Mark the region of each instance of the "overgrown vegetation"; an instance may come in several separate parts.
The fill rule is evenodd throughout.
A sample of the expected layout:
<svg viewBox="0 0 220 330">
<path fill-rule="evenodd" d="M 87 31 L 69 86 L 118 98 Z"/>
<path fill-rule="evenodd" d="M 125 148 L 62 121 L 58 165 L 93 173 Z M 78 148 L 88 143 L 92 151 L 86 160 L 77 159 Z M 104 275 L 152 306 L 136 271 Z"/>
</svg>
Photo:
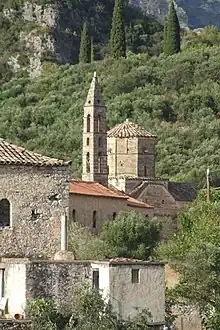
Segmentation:
<svg viewBox="0 0 220 330">
<path fill-rule="evenodd" d="M 55 304 L 55 303 L 49 300 L 41 299 L 29 302 L 28 313 L 32 320 L 34 330 L 58 330 L 62 329 L 67 330 L 91 330 L 95 329 L 100 330 L 134 330 L 138 329 L 143 330 L 148 330 L 149 328 L 147 324 L 151 319 L 150 312 L 145 310 L 139 312 L 137 316 L 127 322 L 120 319 L 120 315 L 116 315 L 112 308 L 111 304 L 102 298 L 102 294 L 96 289 L 91 288 L 91 286 L 85 282 L 78 285 L 76 285 L 75 292 L 73 292 L 73 297 L 72 306 L 70 306 L 71 312 L 66 315 L 65 311 L 61 312 Z"/>
<path fill-rule="evenodd" d="M 173 304 L 184 305 L 191 305 L 198 309 L 207 329 L 217 330 L 220 326 L 220 247 L 219 227 L 220 221 L 219 215 L 220 205 L 219 192 L 212 191 L 211 196 L 211 202 L 207 204 L 203 191 L 196 201 L 186 210 L 180 215 L 180 231 L 166 244 L 161 245 L 159 249 L 159 256 L 168 261 L 171 266 L 179 273 L 180 277 L 179 283 L 175 288 L 168 291 L 167 296 L 172 298 Z"/>
<path fill-rule="evenodd" d="M 74 223 L 70 229 L 69 236 L 69 247 L 77 259 L 82 260 L 98 260 L 109 259 L 117 257 L 133 258 L 143 260 L 148 260 L 153 257 L 155 248 L 156 248 L 160 240 L 161 228 L 162 230 L 161 224 L 155 219 L 150 220 L 135 212 L 120 212 L 114 221 L 106 221 L 103 226 L 99 236 L 94 235 L 86 228 Z"/>
<path fill-rule="evenodd" d="M 108 123 L 110 127 L 128 118 L 140 124 L 158 136 L 157 151 L 157 176 L 169 177 L 179 180 L 194 180 L 202 183 L 207 166 L 212 170 L 217 170 L 219 166 L 219 147 L 220 137 L 219 114 L 220 105 L 219 88 L 220 38 L 213 39 L 213 34 L 219 36 L 219 32 L 213 28 L 208 28 L 198 36 L 198 43 L 190 44 L 190 33 L 183 40 L 183 50 L 180 54 L 168 57 L 150 57 L 146 54 L 140 54 L 136 55 L 128 53 L 128 58 L 116 61 L 110 60 L 85 65 L 61 66 L 45 63 L 43 74 L 39 79 L 31 80 L 26 77 L 16 77 L 6 83 L 2 78 L 0 89 L 0 134 L 2 138 L 50 156 L 72 159 L 74 176 L 81 176 L 81 158 L 83 106 L 94 69 L 98 74 L 108 110 Z M 212 47 L 206 44 L 210 37 L 212 41 Z M 192 35 L 194 41 L 196 36 Z"/>
</svg>

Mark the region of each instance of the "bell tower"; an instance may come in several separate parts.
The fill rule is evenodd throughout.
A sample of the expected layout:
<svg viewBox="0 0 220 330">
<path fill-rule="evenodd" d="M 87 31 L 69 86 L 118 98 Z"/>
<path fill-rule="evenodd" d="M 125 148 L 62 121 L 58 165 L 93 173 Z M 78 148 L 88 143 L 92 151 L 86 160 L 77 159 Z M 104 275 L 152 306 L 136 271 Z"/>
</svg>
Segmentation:
<svg viewBox="0 0 220 330">
<path fill-rule="evenodd" d="M 108 177 L 107 154 L 107 134 L 106 113 L 106 109 L 97 76 L 95 71 L 93 77 L 90 87 L 84 107 L 83 135 L 83 169 L 82 180 L 87 181 L 95 181 L 107 186 L 108 184 Z"/>
</svg>

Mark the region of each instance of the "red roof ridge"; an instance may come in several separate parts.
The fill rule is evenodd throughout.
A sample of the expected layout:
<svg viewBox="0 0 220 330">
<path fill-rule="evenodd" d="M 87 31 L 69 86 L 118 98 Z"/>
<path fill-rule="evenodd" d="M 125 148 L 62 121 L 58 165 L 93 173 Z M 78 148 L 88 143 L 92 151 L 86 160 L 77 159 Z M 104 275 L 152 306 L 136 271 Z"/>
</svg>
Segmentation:
<svg viewBox="0 0 220 330">
<path fill-rule="evenodd" d="M 127 200 L 127 204 L 128 206 L 132 206 L 146 208 L 154 208 L 146 203 L 139 201 L 133 197 L 130 196 L 121 191 L 114 187 L 107 187 L 97 182 L 93 181 L 73 180 L 71 178 L 70 183 L 70 193 L 91 196 L 95 196 L 113 198 L 125 199 Z"/>
</svg>

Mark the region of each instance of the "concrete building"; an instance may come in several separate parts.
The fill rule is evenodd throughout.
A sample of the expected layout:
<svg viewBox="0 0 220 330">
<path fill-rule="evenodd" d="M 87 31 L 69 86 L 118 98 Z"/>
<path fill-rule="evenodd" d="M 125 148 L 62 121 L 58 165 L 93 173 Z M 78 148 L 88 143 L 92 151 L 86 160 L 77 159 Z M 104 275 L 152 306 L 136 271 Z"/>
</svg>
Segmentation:
<svg viewBox="0 0 220 330">
<path fill-rule="evenodd" d="M 3 258 L 0 264 L 0 276 L 1 280 L 0 289 L 1 294 L 7 302 L 4 312 L 8 318 L 14 318 L 16 313 L 25 318 L 25 312 L 28 300 L 45 297 L 56 302 L 60 308 L 71 311 L 71 304 L 73 300 L 73 295 L 76 284 L 85 280 L 102 292 L 105 299 L 109 299 L 116 313 L 125 320 L 136 315 L 140 309 L 148 309 L 151 315 L 149 323 L 154 324 L 158 327 L 164 324 L 165 318 L 165 295 L 164 264 L 156 262 L 145 262 L 127 259 L 115 259 L 107 261 L 80 261 L 62 262 L 22 259 L 9 259 Z"/>
<path fill-rule="evenodd" d="M 69 206 L 69 198 L 70 162 L 46 157 L 36 153 L 30 152 L 23 148 L 11 144 L 0 138 L 0 245 L 0 257 L 40 257 L 51 258 L 60 248 L 60 216 L 65 213 L 68 214 Z"/>
<path fill-rule="evenodd" d="M 70 185 L 70 201 L 69 216 L 70 222 L 77 222 L 88 228 L 90 228 L 92 232 L 99 233 L 103 223 L 108 220 L 114 220 L 121 211 L 135 211 L 140 213 L 147 218 L 152 218 L 154 214 L 154 209 L 146 203 L 141 202 L 132 197 L 122 193 L 116 190 L 110 189 L 96 182 L 77 181 L 71 180 Z"/>
</svg>

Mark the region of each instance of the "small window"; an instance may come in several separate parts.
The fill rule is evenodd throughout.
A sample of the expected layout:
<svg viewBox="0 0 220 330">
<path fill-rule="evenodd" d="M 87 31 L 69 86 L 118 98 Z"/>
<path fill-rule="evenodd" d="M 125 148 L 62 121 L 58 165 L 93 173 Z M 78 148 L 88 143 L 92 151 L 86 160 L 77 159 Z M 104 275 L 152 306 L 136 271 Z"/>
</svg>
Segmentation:
<svg viewBox="0 0 220 330">
<path fill-rule="evenodd" d="M 132 269 L 132 283 L 140 283 L 140 270 L 138 269 Z"/>
<path fill-rule="evenodd" d="M 144 177 L 147 177 L 147 166 L 144 166 Z"/>
<path fill-rule="evenodd" d="M 72 218 L 73 222 L 76 222 L 76 211 L 77 210 L 73 209 L 72 214 Z"/>
<path fill-rule="evenodd" d="M 102 154 L 100 151 L 98 154 L 98 173 L 101 173 L 102 169 L 101 158 L 102 158 Z"/>
<path fill-rule="evenodd" d="M 92 279 L 93 287 L 97 289 L 99 289 L 99 270 L 93 270 L 92 275 Z"/>
<path fill-rule="evenodd" d="M 113 217 L 112 217 L 114 221 L 116 219 L 117 213 L 115 211 L 113 214 Z"/>
<path fill-rule="evenodd" d="M 165 202 L 166 201 L 162 200 L 162 204 L 165 204 Z"/>
<path fill-rule="evenodd" d="M 145 218 L 147 218 L 148 220 L 149 216 L 148 213 L 147 215 L 146 213 Z"/>
<path fill-rule="evenodd" d="M 37 221 L 39 219 L 40 215 L 40 213 L 36 210 L 32 210 L 31 216 L 31 220 L 33 221 Z"/>
<path fill-rule="evenodd" d="M 97 122 L 97 132 L 100 132 L 101 130 L 101 119 L 100 115 L 98 115 Z"/>
<path fill-rule="evenodd" d="M 10 210 L 11 212 L 10 202 L 6 199 L 2 199 L 0 202 L 0 227 L 9 227 L 10 225 Z"/>
<path fill-rule="evenodd" d="M 90 132 L 90 123 L 91 119 L 90 121 L 90 115 L 88 115 L 87 118 L 87 132 Z"/>
<path fill-rule="evenodd" d="M 86 142 L 87 146 L 89 146 L 90 142 L 88 137 Z"/>
<path fill-rule="evenodd" d="M 1 299 L 1 298 L 5 297 L 5 269 L 0 269 L 0 301 Z"/>
<path fill-rule="evenodd" d="M 97 227 L 97 222 L 96 224 L 97 220 L 97 211 L 93 211 L 93 216 L 92 227 L 95 228 Z"/>
<path fill-rule="evenodd" d="M 102 139 L 103 138 L 99 137 L 98 142 L 98 146 L 101 147 L 102 147 Z"/>
<path fill-rule="evenodd" d="M 88 103 L 91 104 L 91 100 L 89 100 Z"/>
<path fill-rule="evenodd" d="M 89 173 L 90 173 L 90 155 L 91 154 L 87 153 L 86 158 L 86 172 Z"/>
</svg>

